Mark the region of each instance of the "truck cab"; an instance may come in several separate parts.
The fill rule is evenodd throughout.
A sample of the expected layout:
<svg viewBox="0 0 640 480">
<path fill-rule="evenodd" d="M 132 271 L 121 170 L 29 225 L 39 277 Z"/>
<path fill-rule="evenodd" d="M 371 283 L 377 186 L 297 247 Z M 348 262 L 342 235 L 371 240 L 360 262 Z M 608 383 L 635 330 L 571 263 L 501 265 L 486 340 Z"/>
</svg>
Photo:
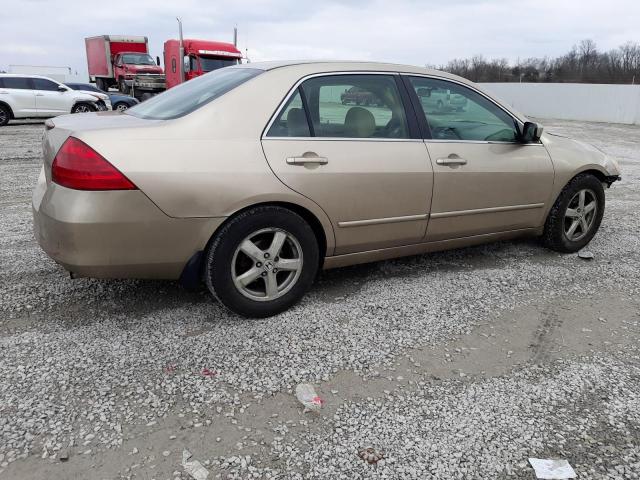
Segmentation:
<svg viewBox="0 0 640 480">
<path fill-rule="evenodd" d="M 241 63 L 242 55 L 235 45 L 230 43 L 189 39 L 183 40 L 184 55 L 180 57 L 180 41 L 172 39 L 165 42 L 164 47 L 164 62 L 166 74 L 166 87 L 170 88 L 182 82 L 181 68 L 184 72 L 184 82 L 217 69 Z"/>
<path fill-rule="evenodd" d="M 141 75 L 154 75 L 163 74 L 163 70 L 149 54 L 144 52 L 122 52 L 115 55 L 113 59 L 114 71 L 114 75 L 118 83 L 119 89 L 124 92 L 128 91 L 132 86 L 135 77 Z"/>
</svg>

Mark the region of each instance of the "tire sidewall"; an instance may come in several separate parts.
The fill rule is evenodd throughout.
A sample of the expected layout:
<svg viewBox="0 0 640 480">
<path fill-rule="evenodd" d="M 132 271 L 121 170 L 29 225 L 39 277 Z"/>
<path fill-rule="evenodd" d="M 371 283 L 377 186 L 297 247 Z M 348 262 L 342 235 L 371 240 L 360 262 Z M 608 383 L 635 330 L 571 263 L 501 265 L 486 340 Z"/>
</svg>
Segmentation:
<svg viewBox="0 0 640 480">
<path fill-rule="evenodd" d="M 317 240 L 310 226 L 296 213 L 281 207 L 257 207 L 246 212 L 231 220 L 221 231 L 212 242 L 205 258 L 204 274 L 207 286 L 220 302 L 231 310 L 244 316 L 257 318 L 271 316 L 288 309 L 300 299 L 313 283 L 319 266 L 319 250 Z M 241 294 L 234 285 L 232 278 L 232 260 L 239 243 L 253 233 L 265 228 L 278 228 L 284 230 L 294 236 L 300 244 L 303 256 L 303 268 L 295 285 L 283 296 L 271 301 L 263 302 L 252 300 Z"/>
</svg>

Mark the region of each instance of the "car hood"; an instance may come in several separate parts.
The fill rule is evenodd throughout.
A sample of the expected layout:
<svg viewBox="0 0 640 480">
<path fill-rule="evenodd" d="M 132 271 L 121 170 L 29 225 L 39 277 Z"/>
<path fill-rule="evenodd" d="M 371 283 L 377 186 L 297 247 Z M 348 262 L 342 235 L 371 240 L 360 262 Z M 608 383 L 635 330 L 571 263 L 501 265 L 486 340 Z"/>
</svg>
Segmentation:
<svg viewBox="0 0 640 480">
<path fill-rule="evenodd" d="M 559 134 L 545 131 L 542 136 L 541 140 L 547 149 L 554 163 L 564 162 L 585 171 L 590 168 L 594 168 L 609 176 L 616 176 L 620 175 L 620 169 L 617 161 L 595 146 L 586 142 L 581 141 Z"/>
<path fill-rule="evenodd" d="M 133 65 L 127 64 L 126 69 L 128 73 L 136 73 L 143 74 L 141 73 L 158 74 L 162 74 L 163 72 L 162 68 L 158 66 L 147 65 Z"/>
</svg>

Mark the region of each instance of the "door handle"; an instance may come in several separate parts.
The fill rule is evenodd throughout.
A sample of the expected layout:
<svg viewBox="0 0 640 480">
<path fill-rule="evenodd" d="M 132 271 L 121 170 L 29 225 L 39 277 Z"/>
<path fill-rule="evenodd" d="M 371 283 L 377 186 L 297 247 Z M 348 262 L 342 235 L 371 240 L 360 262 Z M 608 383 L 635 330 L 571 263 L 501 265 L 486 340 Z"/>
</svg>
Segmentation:
<svg viewBox="0 0 640 480">
<path fill-rule="evenodd" d="M 45 95 L 40 93 L 36 93 L 35 96 L 45 96 Z"/>
<path fill-rule="evenodd" d="M 462 158 L 455 154 L 452 154 L 445 158 L 438 158 L 435 162 L 439 165 L 454 166 L 458 166 L 467 164 L 467 159 Z"/>
<path fill-rule="evenodd" d="M 286 160 L 287 164 L 294 165 L 302 165 L 311 164 L 324 165 L 328 163 L 328 159 L 326 157 L 312 156 L 303 156 L 299 157 L 288 157 Z"/>
<path fill-rule="evenodd" d="M 9 94 L 9 92 L 5 91 L 0 91 L 0 94 Z"/>
</svg>

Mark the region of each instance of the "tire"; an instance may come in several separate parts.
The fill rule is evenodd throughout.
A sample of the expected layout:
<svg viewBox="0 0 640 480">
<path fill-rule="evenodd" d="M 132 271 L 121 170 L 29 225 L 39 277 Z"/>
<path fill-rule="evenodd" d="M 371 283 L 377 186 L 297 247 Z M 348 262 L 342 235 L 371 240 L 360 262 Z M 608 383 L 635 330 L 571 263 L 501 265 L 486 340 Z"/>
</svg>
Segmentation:
<svg viewBox="0 0 640 480">
<path fill-rule="evenodd" d="M 129 105 L 125 102 L 118 102 L 112 106 L 112 109 L 118 111 L 122 112 L 128 109 L 129 107 Z"/>
<path fill-rule="evenodd" d="M 93 112 L 96 111 L 96 107 L 88 103 L 83 102 L 79 102 L 73 106 L 71 112 L 72 114 L 81 113 Z"/>
<path fill-rule="evenodd" d="M 120 78 L 119 82 L 118 80 L 118 90 L 122 93 L 128 95 L 129 93 L 129 89 L 126 84 L 124 79 L 123 78 Z"/>
<path fill-rule="evenodd" d="M 559 252 L 571 253 L 578 251 L 588 244 L 597 232 L 603 217 L 605 206 L 605 194 L 601 181 L 591 174 L 585 173 L 576 176 L 564 187 L 550 211 L 546 220 L 542 240 L 546 247 Z M 595 202 L 595 212 L 590 215 L 587 209 L 591 202 Z M 581 192 L 584 192 L 584 201 L 581 200 Z M 578 222 L 577 227 L 573 227 L 574 222 Z"/>
<path fill-rule="evenodd" d="M 101 78 L 97 78 L 96 80 L 96 84 L 97 88 L 105 92 L 107 92 L 109 88 L 109 86 L 105 80 Z"/>
<path fill-rule="evenodd" d="M 0 127 L 5 126 L 9 123 L 9 121 L 11 118 L 11 112 L 8 107 L 4 106 L 5 105 L 0 105 Z"/>
<path fill-rule="evenodd" d="M 318 242 L 309 224 L 297 214 L 285 208 L 274 206 L 258 206 L 250 209 L 231 219 L 213 239 L 206 253 L 204 263 L 204 278 L 209 291 L 228 309 L 242 316 L 256 318 L 268 317 L 286 310 L 299 301 L 313 283 L 319 267 L 319 249 Z M 286 237 L 279 254 L 273 245 L 276 233 Z M 275 279 L 276 288 L 274 298 L 269 300 L 267 286 L 270 279 Z M 239 246 L 248 240 L 259 250 L 250 249 L 252 256 L 247 255 Z M 297 255 L 299 270 L 291 271 Z M 241 276 L 246 278 L 251 275 L 246 284 L 241 286 Z M 278 255 L 273 256 L 268 253 L 269 249 Z M 286 260 L 289 268 L 282 268 Z"/>
</svg>

